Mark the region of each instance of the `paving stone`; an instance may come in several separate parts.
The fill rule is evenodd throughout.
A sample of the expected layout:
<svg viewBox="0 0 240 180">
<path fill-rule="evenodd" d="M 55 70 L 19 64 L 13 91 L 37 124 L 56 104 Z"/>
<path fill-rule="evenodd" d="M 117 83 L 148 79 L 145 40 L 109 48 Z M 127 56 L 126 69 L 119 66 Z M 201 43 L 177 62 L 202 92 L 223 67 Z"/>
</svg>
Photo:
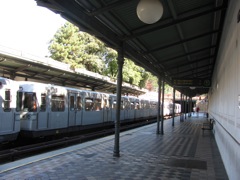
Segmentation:
<svg viewBox="0 0 240 180">
<path fill-rule="evenodd" d="M 213 136 L 210 132 L 202 132 L 201 127 L 204 118 L 190 118 L 181 123 L 178 118 L 175 118 L 175 127 L 171 126 L 173 120 L 168 120 L 164 121 L 164 135 L 156 135 L 156 124 L 148 125 L 137 130 L 121 133 L 120 142 L 120 158 L 113 157 L 113 152 L 114 136 L 106 140 L 96 140 L 93 145 L 85 146 L 80 145 L 75 150 L 74 148 L 70 151 L 63 152 L 59 155 L 54 156 L 26 164 L 14 169 L 5 171 L 0 174 L 0 180 L 17 179 L 21 180 L 24 179 L 35 180 L 39 179 L 43 180 L 54 179 L 101 180 L 116 180 L 149 179 L 153 180 L 158 179 L 164 180 L 165 179 L 170 180 L 181 179 L 185 180 L 212 179 L 228 179 L 222 160 Z"/>
</svg>

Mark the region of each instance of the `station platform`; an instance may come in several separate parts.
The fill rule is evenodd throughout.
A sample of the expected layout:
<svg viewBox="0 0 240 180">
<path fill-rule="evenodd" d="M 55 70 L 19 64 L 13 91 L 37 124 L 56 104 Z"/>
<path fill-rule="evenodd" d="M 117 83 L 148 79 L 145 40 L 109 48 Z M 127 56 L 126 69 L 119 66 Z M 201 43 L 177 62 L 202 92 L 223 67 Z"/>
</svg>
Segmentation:
<svg viewBox="0 0 240 180">
<path fill-rule="evenodd" d="M 212 179 L 224 180 L 228 179 L 219 151 L 214 138 L 212 130 L 202 130 L 202 123 L 206 121 L 206 118 L 200 115 L 199 117 L 192 116 L 191 118 L 184 119 L 184 122 L 180 122 L 179 116 L 175 118 L 175 124 L 173 128 L 172 124 L 172 120 L 164 120 L 164 135 L 156 135 L 157 124 L 156 123 L 132 130 L 127 131 L 120 133 L 120 158 L 113 157 L 114 137 L 113 135 L 103 138 L 65 148 L 5 164 L 0 166 L 0 180 L 20 179 L 42 180 L 53 179 L 94 180 L 138 180 L 173 179 L 177 180 L 180 179 L 185 180 Z"/>
</svg>

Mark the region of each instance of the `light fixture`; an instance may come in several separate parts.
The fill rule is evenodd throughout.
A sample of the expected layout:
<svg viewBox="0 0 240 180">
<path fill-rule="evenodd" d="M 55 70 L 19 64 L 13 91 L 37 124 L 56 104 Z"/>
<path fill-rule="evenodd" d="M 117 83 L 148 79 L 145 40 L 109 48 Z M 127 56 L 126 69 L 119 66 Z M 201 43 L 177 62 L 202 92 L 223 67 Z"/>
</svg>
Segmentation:
<svg viewBox="0 0 240 180">
<path fill-rule="evenodd" d="M 161 2 L 159 1 L 161 0 L 140 0 L 140 1 L 137 6 L 137 15 L 139 19 L 143 22 L 147 24 L 152 24 L 156 22 L 162 17 L 163 13 L 163 7 Z"/>
<path fill-rule="evenodd" d="M 196 87 L 188 87 L 192 90 L 196 89 Z"/>
</svg>

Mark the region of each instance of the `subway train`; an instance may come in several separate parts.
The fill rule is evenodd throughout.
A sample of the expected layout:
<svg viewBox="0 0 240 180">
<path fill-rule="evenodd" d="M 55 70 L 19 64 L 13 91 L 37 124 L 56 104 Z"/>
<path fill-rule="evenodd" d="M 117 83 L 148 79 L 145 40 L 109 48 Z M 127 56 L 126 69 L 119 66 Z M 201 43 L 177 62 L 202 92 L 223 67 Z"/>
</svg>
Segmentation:
<svg viewBox="0 0 240 180">
<path fill-rule="evenodd" d="M 37 137 L 41 137 L 63 133 L 80 131 L 84 129 L 89 128 L 113 124 L 116 119 L 116 103 L 117 99 L 116 95 L 67 87 L 60 86 L 35 82 L 23 81 L 15 81 L 3 78 L 0 77 L 0 99 L 1 103 L 0 112 L 0 142 L 11 141 L 15 140 L 19 134 L 23 137 L 28 137 L 32 138 Z M 120 122 L 126 122 L 135 121 L 143 119 L 156 118 L 157 114 L 157 101 L 155 100 L 142 99 L 131 96 L 121 96 L 120 117 Z M 164 103 L 164 115 L 171 115 L 173 111 L 171 103 Z M 180 104 L 175 104 L 175 113 L 179 113 L 181 109 Z"/>
<path fill-rule="evenodd" d="M 14 81 L 0 77 L 0 127 L 0 143 L 3 142 L 8 141 L 12 141 L 16 139 L 20 130 L 20 112 L 16 111 L 17 96 L 17 92 L 19 88 L 18 84 Z"/>
</svg>

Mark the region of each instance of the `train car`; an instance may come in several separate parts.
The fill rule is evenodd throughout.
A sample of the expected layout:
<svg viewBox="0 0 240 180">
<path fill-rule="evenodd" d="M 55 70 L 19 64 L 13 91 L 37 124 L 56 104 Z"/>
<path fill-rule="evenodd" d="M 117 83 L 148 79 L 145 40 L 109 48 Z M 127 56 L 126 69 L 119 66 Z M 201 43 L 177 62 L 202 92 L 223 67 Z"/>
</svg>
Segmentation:
<svg viewBox="0 0 240 180">
<path fill-rule="evenodd" d="M 0 78 L 0 143 L 11 141 L 17 139 L 19 131 L 20 131 L 20 114 L 16 109 L 16 93 L 18 89 L 18 83 L 12 80 L 1 77 Z"/>
<path fill-rule="evenodd" d="M 149 116 L 152 117 L 156 117 L 158 112 L 157 109 L 158 105 L 157 107 L 158 103 L 156 100 L 150 100 L 150 101 Z"/>
<path fill-rule="evenodd" d="M 130 109 L 130 105 L 129 98 L 127 96 L 123 96 L 121 97 L 120 110 L 120 121 L 127 121 L 129 120 L 129 116 L 128 111 Z M 117 95 L 115 95 L 111 94 L 109 97 L 110 110 L 112 115 L 111 118 L 112 116 L 112 121 L 116 121 L 116 117 L 117 103 Z"/>
<path fill-rule="evenodd" d="M 171 113 L 171 108 L 170 110 L 171 106 L 170 108 L 170 103 L 166 101 L 164 102 L 163 115 L 164 116 L 169 116 Z"/>
<path fill-rule="evenodd" d="M 141 103 L 141 99 L 137 98 L 135 100 L 135 116 L 134 114 L 135 119 L 140 119 L 138 120 L 143 119 L 143 112 L 144 108 Z"/>
<path fill-rule="evenodd" d="M 19 89 L 17 93 L 17 99 L 18 97 L 17 105 L 17 109 L 20 113 L 21 127 L 21 135 L 28 137 L 36 137 L 43 136 L 65 132 L 64 128 L 67 128 L 73 122 L 68 120 L 70 116 L 71 118 L 71 114 L 68 110 L 69 106 L 68 103 L 72 103 L 68 99 L 67 89 L 63 87 L 40 83 L 24 81 L 25 82 L 19 82 Z"/>
<path fill-rule="evenodd" d="M 82 122 L 81 126 L 82 125 L 84 126 L 89 125 L 106 124 L 111 122 L 112 120 L 112 115 L 109 108 L 109 95 L 102 93 L 91 91 L 83 91 L 82 93 L 83 103 Z"/>
<path fill-rule="evenodd" d="M 64 87 L 48 84 L 37 83 L 29 82 L 20 82 L 20 87 L 18 93 L 19 99 L 22 99 L 19 102 L 19 110 L 21 113 L 21 135 L 25 137 L 38 137 L 70 132 L 79 131 L 90 126 L 102 125 L 111 121 L 112 114 L 109 111 L 109 95 L 102 93 L 95 92 L 76 89 L 74 88 Z"/>
<path fill-rule="evenodd" d="M 181 112 L 181 105 L 177 103 L 175 103 L 175 114 L 180 114 Z"/>
<path fill-rule="evenodd" d="M 127 117 L 128 119 L 135 120 L 136 118 L 136 113 L 135 115 L 136 111 L 136 104 L 137 98 L 135 97 L 129 96 L 131 97 L 128 96 L 129 107 L 126 111 Z"/>
<path fill-rule="evenodd" d="M 148 99 L 141 99 L 141 109 L 143 118 L 145 118 L 149 117 L 150 113 L 149 115 L 150 111 L 150 100 Z"/>
<path fill-rule="evenodd" d="M 19 132 L 20 128 L 20 134 L 25 137 L 38 137 L 59 134 L 70 132 L 81 131 L 82 129 L 102 126 L 108 124 L 112 124 L 116 119 L 116 107 L 117 97 L 116 95 L 84 90 L 41 83 L 24 81 L 25 82 L 19 82 L 15 87 L 10 80 L 1 81 L 1 99 L 2 103 L 1 112 L 3 119 L 1 119 L 2 125 L 9 117 L 12 121 L 16 121 L 12 129 Z M 120 122 L 126 122 L 144 119 L 153 118 L 157 116 L 157 106 L 158 102 L 156 100 L 140 99 L 136 97 L 122 96 L 121 98 L 120 111 Z M 171 115 L 170 104 L 165 102 L 164 115 Z M 1 129 L 1 133 L 5 130 L 6 132 L 8 127 Z M 13 113 L 13 117 L 9 115 Z M 6 123 L 5 126 L 9 126 Z"/>
</svg>

